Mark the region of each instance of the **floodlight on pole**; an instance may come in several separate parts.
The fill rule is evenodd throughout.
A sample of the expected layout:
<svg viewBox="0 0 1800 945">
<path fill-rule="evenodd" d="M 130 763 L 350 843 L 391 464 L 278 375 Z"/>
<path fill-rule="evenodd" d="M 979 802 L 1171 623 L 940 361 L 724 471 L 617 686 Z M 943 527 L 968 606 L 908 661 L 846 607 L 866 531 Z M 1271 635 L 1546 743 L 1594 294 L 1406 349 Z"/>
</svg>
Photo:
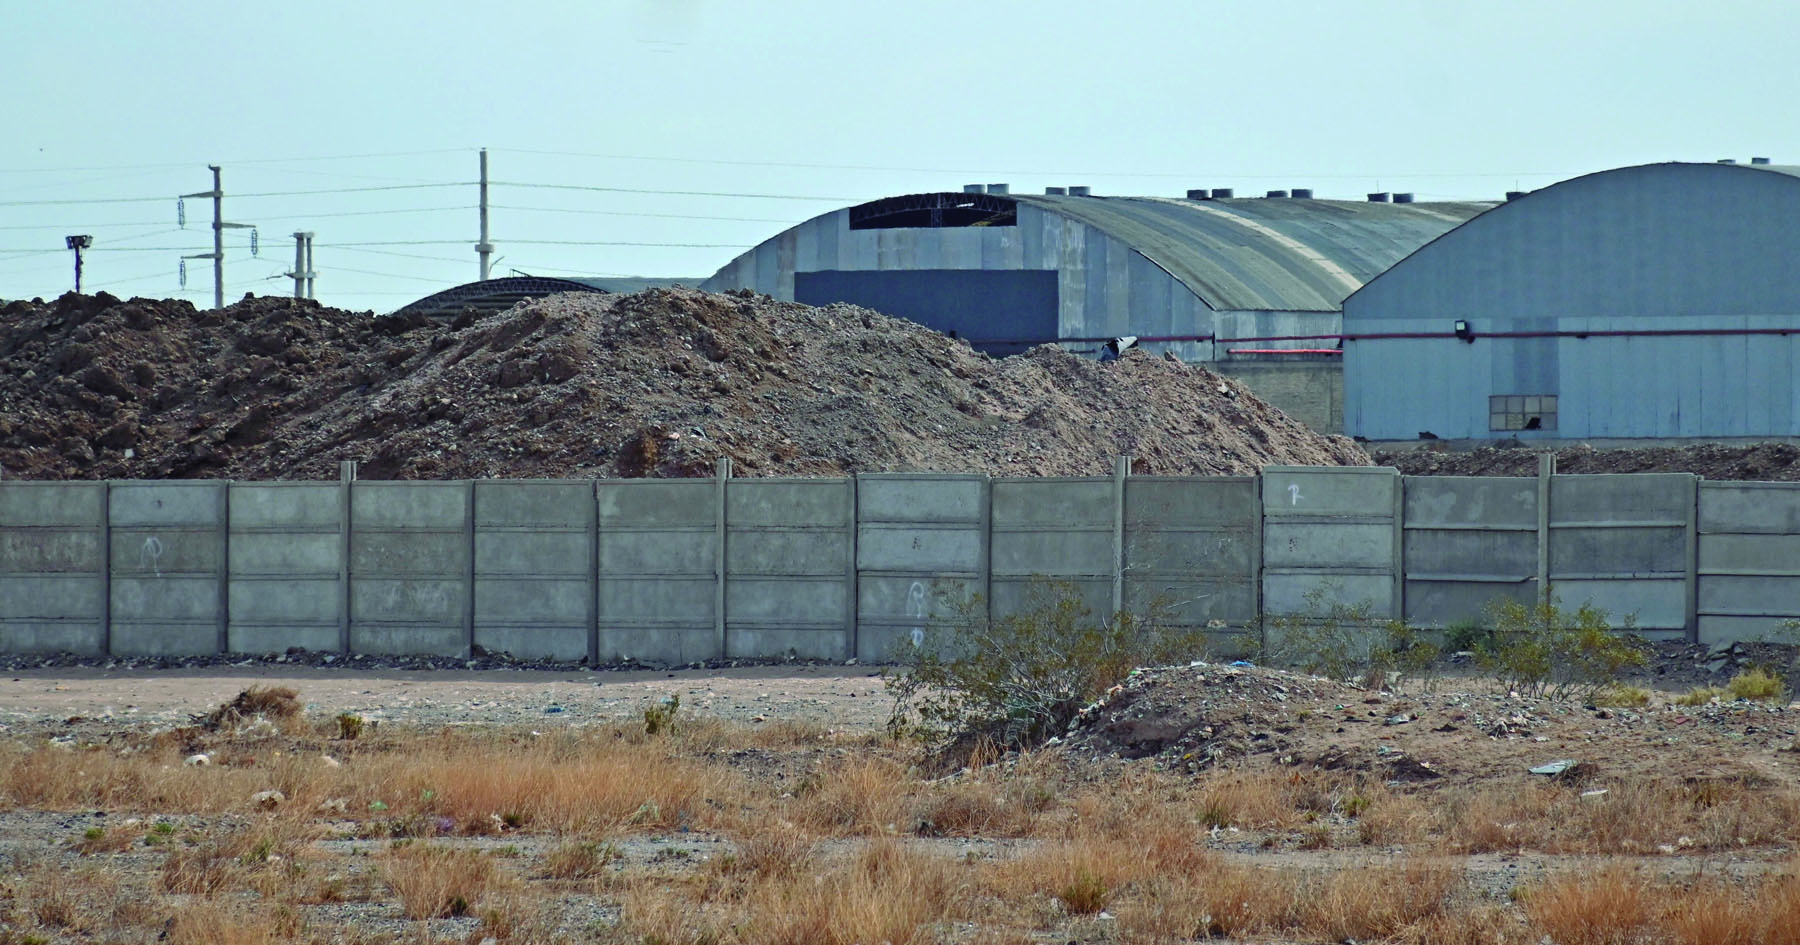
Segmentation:
<svg viewBox="0 0 1800 945">
<path fill-rule="evenodd" d="M 65 243 L 68 249 L 74 251 L 75 283 L 74 291 L 79 295 L 82 290 L 83 260 L 83 251 L 92 246 L 92 235 L 82 235 L 69 235 L 65 237 Z"/>
</svg>

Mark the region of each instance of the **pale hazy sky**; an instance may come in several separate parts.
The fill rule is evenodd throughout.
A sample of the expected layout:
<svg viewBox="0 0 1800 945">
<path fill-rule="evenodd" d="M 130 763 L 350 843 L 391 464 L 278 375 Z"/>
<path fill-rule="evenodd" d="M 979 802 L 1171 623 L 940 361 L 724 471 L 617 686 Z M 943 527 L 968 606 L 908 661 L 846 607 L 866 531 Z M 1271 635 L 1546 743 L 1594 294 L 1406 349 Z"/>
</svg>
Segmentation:
<svg viewBox="0 0 1800 945">
<path fill-rule="evenodd" d="M 328 305 L 380 311 L 475 278 L 477 148 L 490 148 L 496 273 L 707 276 L 743 249 L 804 218 L 874 197 L 1003 180 L 1020 192 L 1087 183 L 1099 194 L 1182 194 L 1188 187 L 1314 188 L 1317 196 L 1359 198 L 1368 190 L 1413 191 L 1422 199 L 1487 198 L 1607 167 L 1655 161 L 1763 157 L 1800 164 L 1800 4 L 1773 2 L 1297 2 L 834 2 L 361 0 L 284 3 L 0 0 L 0 76 L 0 298 L 53 297 L 73 286 L 65 234 L 91 233 L 86 289 L 211 302 L 210 261 L 191 261 L 185 291 L 176 282 L 179 255 L 210 250 L 210 202 L 187 200 L 187 228 L 176 228 L 176 195 L 210 189 L 207 163 L 223 164 L 227 220 L 257 224 L 261 256 L 250 256 L 247 230 L 227 238 L 227 294 L 290 294 L 294 229 L 316 231 L 317 294 Z"/>
</svg>

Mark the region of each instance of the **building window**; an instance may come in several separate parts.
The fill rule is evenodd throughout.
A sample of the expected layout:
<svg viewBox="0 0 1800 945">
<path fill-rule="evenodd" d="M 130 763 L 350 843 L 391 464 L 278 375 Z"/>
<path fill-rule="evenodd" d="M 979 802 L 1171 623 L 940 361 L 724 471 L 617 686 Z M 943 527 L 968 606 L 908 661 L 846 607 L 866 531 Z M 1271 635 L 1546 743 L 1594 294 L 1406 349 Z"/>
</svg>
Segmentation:
<svg viewBox="0 0 1800 945">
<path fill-rule="evenodd" d="M 1498 395 L 1489 397 L 1490 431 L 1557 430 L 1558 397 L 1554 395 Z"/>
</svg>

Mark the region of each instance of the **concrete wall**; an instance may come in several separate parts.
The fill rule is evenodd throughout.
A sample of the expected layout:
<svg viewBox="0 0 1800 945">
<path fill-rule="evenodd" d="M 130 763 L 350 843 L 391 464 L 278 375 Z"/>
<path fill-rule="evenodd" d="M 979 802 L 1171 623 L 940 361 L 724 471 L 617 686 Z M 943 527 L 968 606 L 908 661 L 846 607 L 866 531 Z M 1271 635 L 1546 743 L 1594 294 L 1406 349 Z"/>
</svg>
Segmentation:
<svg viewBox="0 0 1800 945">
<path fill-rule="evenodd" d="M 1344 433 L 1344 385 L 1342 364 L 1331 356 L 1319 356 L 1330 360 L 1263 361 L 1235 359 L 1217 361 L 1207 366 L 1216 372 L 1239 380 L 1261 399 L 1319 432 L 1337 434 Z"/>
<path fill-rule="evenodd" d="M 1800 486 L 1782 483 L 1701 482 L 1699 488 L 1698 520 L 1697 603 L 1698 636 L 1702 641 L 1716 644 L 1770 635 L 1788 621 L 1800 620 Z"/>
<path fill-rule="evenodd" d="M 1122 467 L 1111 477 L 1021 480 L 950 474 L 881 474 L 848 479 L 768 480 L 239 483 L 212 482 L 0 483 L 0 651 L 167 655 L 308 650 L 461 655 L 478 646 L 530 658 L 687 662 L 724 656 L 888 660 L 928 634 L 1028 607 L 1044 578 L 1070 583 L 1095 614 L 1160 607 L 1166 620 L 1226 636 L 1256 626 L 1259 615 L 1317 616 L 1338 602 L 1432 628 L 1479 617 L 1494 597 L 1532 600 L 1546 581 L 1565 607 L 1591 602 L 1655 635 L 1718 642 L 1767 634 L 1800 615 L 1800 484 L 1704 483 L 1689 475 L 1400 478 L 1393 469 L 1267 467 L 1260 478 L 1129 478 Z"/>
<path fill-rule="evenodd" d="M 90 655 L 108 652 L 107 482 L 62 483 L 0 482 L 0 649 L 9 652 L 67 652 Z"/>
</svg>

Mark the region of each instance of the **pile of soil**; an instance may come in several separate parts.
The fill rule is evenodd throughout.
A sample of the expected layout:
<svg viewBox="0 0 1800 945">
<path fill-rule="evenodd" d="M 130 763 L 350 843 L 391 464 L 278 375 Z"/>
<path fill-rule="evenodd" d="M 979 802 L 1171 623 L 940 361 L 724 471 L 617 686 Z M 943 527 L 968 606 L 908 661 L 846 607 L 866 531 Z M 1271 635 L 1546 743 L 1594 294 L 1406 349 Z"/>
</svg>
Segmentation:
<svg viewBox="0 0 1800 945">
<path fill-rule="evenodd" d="M 0 307 L 0 464 L 8 477 L 38 479 L 162 478 L 335 479 L 339 460 L 358 460 L 364 479 L 709 476 L 718 458 L 729 457 L 741 476 L 827 476 L 886 470 L 984 471 L 996 475 L 1093 475 L 1110 473 L 1113 455 L 1131 454 L 1138 474 L 1250 474 L 1266 464 L 1367 465 L 1367 456 L 1347 438 L 1322 436 L 1257 399 L 1242 385 L 1197 366 L 1138 353 L 1104 364 L 1048 346 L 998 361 L 923 326 L 851 306 L 808 307 L 746 292 L 720 295 L 676 288 L 629 295 L 569 294 L 536 299 L 483 318 L 469 312 L 451 324 L 330 309 L 308 300 L 249 297 L 222 310 L 196 310 L 189 302 L 67 295 L 53 303 L 15 301 Z"/>
<path fill-rule="evenodd" d="M 1712 480 L 1769 481 L 1800 481 L 1800 446 L 1787 443 L 1763 443 L 1734 446 L 1703 444 L 1680 446 L 1605 449 L 1579 444 L 1555 450 L 1557 472 L 1564 474 L 1633 473 L 1644 472 L 1687 472 Z M 1404 475 L 1494 476 L 1536 476 L 1539 449 L 1486 447 L 1464 453 L 1424 448 L 1375 452 L 1375 464 L 1398 468 Z"/>
<path fill-rule="evenodd" d="M 1597 708 L 1577 699 L 1538 698 L 1497 690 L 1486 680 L 1458 677 L 1410 684 L 1405 692 L 1385 692 L 1274 668 L 1205 663 L 1140 670 L 1100 703 L 1087 709 L 1061 744 L 1081 757 L 1153 758 L 1160 766 L 1189 772 L 1221 767 L 1294 767 L 1372 772 L 1388 781 L 1460 783 L 1532 780 L 1531 768 L 1564 759 L 1581 763 L 1584 776 L 1648 770 L 1672 777 L 1722 777 L 1787 782 L 1800 775 L 1800 713 L 1786 703 L 1724 701 L 1693 707 L 1675 706 L 1666 690 L 1642 708 Z M 1722 671 L 1740 662 L 1726 657 Z"/>
</svg>

